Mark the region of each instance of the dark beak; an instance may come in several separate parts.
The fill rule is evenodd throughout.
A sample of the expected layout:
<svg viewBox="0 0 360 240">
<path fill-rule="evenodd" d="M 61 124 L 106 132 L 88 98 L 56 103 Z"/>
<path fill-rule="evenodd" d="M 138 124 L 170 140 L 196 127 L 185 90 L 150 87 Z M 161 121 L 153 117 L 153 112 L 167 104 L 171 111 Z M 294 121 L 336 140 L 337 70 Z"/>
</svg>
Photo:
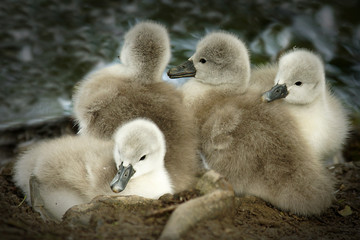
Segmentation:
<svg viewBox="0 0 360 240">
<path fill-rule="evenodd" d="M 263 101 L 270 102 L 276 100 L 276 99 L 285 98 L 288 94 L 289 93 L 287 89 L 286 84 L 276 84 L 273 88 L 266 92 L 262 94 L 262 97 Z"/>
<path fill-rule="evenodd" d="M 130 163 L 129 166 L 125 167 L 123 166 L 123 162 L 122 162 L 117 173 L 113 179 L 110 184 L 110 186 L 113 192 L 118 193 L 122 191 L 126 188 L 127 184 L 132 176 L 134 175 L 135 171 Z"/>
<path fill-rule="evenodd" d="M 194 77 L 196 73 L 196 69 L 195 68 L 192 60 L 189 60 L 177 66 L 170 69 L 169 70 L 167 73 L 169 77 L 173 79 L 175 78 Z"/>
</svg>

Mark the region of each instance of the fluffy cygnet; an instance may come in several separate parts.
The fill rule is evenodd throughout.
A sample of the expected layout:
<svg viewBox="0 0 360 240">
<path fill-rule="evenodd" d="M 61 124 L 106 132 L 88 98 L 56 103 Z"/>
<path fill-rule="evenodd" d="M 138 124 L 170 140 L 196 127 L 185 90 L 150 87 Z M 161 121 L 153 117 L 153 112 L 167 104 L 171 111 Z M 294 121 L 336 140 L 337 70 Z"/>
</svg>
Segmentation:
<svg viewBox="0 0 360 240">
<path fill-rule="evenodd" d="M 138 116 L 144 113 L 149 113 L 154 104 L 158 108 L 162 108 L 163 101 L 179 101 L 179 94 L 171 94 L 176 91 L 168 84 L 162 81 L 161 76 L 170 58 L 170 44 L 167 30 L 161 25 L 152 22 L 146 21 L 137 24 L 126 33 L 124 43 L 120 54 L 122 63 L 111 65 L 100 69 L 91 73 L 80 83 L 74 96 L 74 111 L 76 119 L 79 123 L 80 133 L 87 133 L 104 138 L 110 138 L 115 130 L 124 119 L 131 119 L 134 115 Z"/>
<path fill-rule="evenodd" d="M 164 158 L 166 150 L 166 145 L 164 136 L 160 130 L 153 122 L 143 119 L 136 119 L 120 127 L 115 134 L 114 141 L 108 140 L 101 140 L 87 136 L 68 136 L 53 140 L 45 141 L 32 147 L 19 158 L 14 167 L 15 171 L 14 178 L 16 185 L 22 189 L 28 200 L 36 210 L 41 212 L 44 218 L 50 218 L 59 221 L 67 210 L 72 206 L 88 202 L 97 195 L 137 195 L 150 198 L 157 198 L 166 193 L 173 193 L 176 183 L 165 167 Z"/>
<path fill-rule="evenodd" d="M 197 134 L 192 115 L 184 107 L 181 93 L 170 84 L 162 81 L 161 76 L 170 57 L 170 43 L 167 31 L 162 25 L 147 21 L 135 25 L 125 36 L 125 41 L 121 53 L 122 63 L 103 68 L 88 75 L 80 84 L 74 98 L 74 112 L 80 127 L 80 133 L 94 136 L 109 140 L 117 127 L 123 123 L 135 118 L 146 118 L 152 120 L 162 131 L 166 139 L 167 147 L 165 159 L 174 159 L 166 161 L 166 166 L 176 182 L 175 191 L 180 191 L 192 186 L 194 182 L 196 173 L 200 166 L 196 153 L 197 143 Z M 188 174 L 183 175 L 184 171 Z"/>
<path fill-rule="evenodd" d="M 321 58 L 308 50 L 299 49 L 287 53 L 280 58 L 279 63 L 279 68 L 275 80 L 275 86 L 270 90 L 263 94 L 263 98 L 269 102 L 278 99 L 283 99 L 283 103 L 291 114 L 296 120 L 300 131 L 311 147 L 315 150 L 316 156 L 324 160 L 341 151 L 349 131 L 349 125 L 347 113 L 341 103 L 332 93 L 326 84 L 324 68 Z"/>
<path fill-rule="evenodd" d="M 213 169 L 224 175 L 234 187 L 235 192 L 239 195 L 244 194 L 251 194 L 262 198 L 281 209 L 304 215 L 318 214 L 330 206 L 332 200 L 333 182 L 329 174 L 313 154 L 306 142 L 298 131 L 296 124 L 287 110 L 279 101 L 273 105 L 262 102 L 258 87 L 254 92 L 250 87 L 246 88 L 249 77 L 249 66 L 247 52 L 243 50 L 241 41 L 230 34 L 222 32 L 208 34 L 199 44 L 196 51 L 187 64 L 169 70 L 170 76 L 194 76 L 182 88 L 186 99 L 191 99 L 187 105 L 194 113 L 199 127 L 201 150 L 207 164 Z M 195 84 L 201 87 L 193 91 L 187 86 Z M 264 71 L 273 74 L 273 69 L 264 69 Z M 254 81 L 262 82 L 262 79 L 254 79 Z M 238 42 L 237 44 L 228 44 L 233 41 Z M 247 54 L 241 57 L 239 53 Z M 239 90 L 243 86 L 245 91 Z"/>
<path fill-rule="evenodd" d="M 245 93 L 248 87 L 250 76 L 250 65 L 248 51 L 244 44 L 235 35 L 224 32 L 215 32 L 209 34 L 198 43 L 196 52 L 189 60 L 175 68 L 170 69 L 168 72 L 169 78 L 189 77 L 193 77 L 182 86 L 182 92 L 183 90 L 186 105 L 191 106 L 201 99 L 206 92 L 212 89 L 222 89 L 223 91 L 230 92 L 236 91 L 239 93 Z"/>
<path fill-rule="evenodd" d="M 122 191 L 123 194 L 130 195 L 136 194 L 146 197 L 158 198 L 165 193 L 173 193 L 173 190 L 177 183 L 172 183 L 171 177 L 166 169 L 164 159 L 166 151 L 166 145 L 165 138 L 162 132 L 153 122 L 146 120 L 135 120 L 124 125 L 116 132 L 114 137 L 115 141 L 114 156 L 115 163 L 119 170 L 117 174 L 111 183 L 111 187 L 114 192 L 118 192 Z M 126 186 L 127 179 L 130 179 L 130 184 Z M 168 159 L 170 165 L 174 159 Z M 182 173 L 185 177 L 188 173 Z"/>
</svg>

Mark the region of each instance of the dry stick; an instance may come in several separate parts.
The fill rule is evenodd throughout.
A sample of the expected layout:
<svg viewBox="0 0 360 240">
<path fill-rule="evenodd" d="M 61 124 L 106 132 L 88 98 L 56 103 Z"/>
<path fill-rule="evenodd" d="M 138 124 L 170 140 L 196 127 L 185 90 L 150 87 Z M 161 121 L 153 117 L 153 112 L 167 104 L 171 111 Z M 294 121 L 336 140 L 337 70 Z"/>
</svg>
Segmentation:
<svg viewBox="0 0 360 240">
<path fill-rule="evenodd" d="M 178 204 L 174 205 L 172 205 L 167 207 L 156 210 L 153 211 L 146 215 L 146 217 L 156 216 L 157 215 L 161 215 L 165 213 L 170 212 L 174 210 L 178 207 Z"/>
<path fill-rule="evenodd" d="M 205 219 L 214 218 L 227 213 L 234 208 L 234 192 L 227 190 L 220 190 L 220 189 L 212 192 L 201 197 L 196 198 L 184 203 L 177 207 L 166 224 L 164 229 L 159 239 L 161 240 L 170 239 L 178 239 L 184 234 L 192 227 L 199 222 Z"/>
<path fill-rule="evenodd" d="M 19 207 L 23 204 L 27 197 L 27 195 L 25 195 L 21 202 L 16 206 Z"/>
</svg>

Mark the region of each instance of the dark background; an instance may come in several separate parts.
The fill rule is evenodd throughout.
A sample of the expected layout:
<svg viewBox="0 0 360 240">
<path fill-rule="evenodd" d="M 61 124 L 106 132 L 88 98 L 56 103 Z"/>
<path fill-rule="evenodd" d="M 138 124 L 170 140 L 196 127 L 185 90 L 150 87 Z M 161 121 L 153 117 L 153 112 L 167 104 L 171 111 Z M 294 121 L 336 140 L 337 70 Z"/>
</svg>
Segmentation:
<svg viewBox="0 0 360 240">
<path fill-rule="evenodd" d="M 206 33 L 215 29 L 224 29 L 235 33 L 245 41 L 251 53 L 252 66 L 276 60 L 279 53 L 295 46 L 311 49 L 320 54 L 324 59 L 328 81 L 332 84 L 335 94 L 340 97 L 350 110 L 354 124 L 359 126 L 360 104 L 359 98 L 360 92 L 360 1 L 351 0 L 339 1 L 269 1 L 265 0 L 245 1 L 177 1 L 173 0 L 153 1 L 93 1 L 71 0 L 60 1 L 52 0 L 42 1 L 2 0 L 0 6 L 0 130 L 20 125 L 33 123 L 72 114 L 71 97 L 77 82 L 86 74 L 95 68 L 116 61 L 124 33 L 137 22 L 146 19 L 151 19 L 164 24 L 170 32 L 172 47 L 172 57 L 170 66 L 180 63 L 192 55 L 199 39 Z"/>
</svg>

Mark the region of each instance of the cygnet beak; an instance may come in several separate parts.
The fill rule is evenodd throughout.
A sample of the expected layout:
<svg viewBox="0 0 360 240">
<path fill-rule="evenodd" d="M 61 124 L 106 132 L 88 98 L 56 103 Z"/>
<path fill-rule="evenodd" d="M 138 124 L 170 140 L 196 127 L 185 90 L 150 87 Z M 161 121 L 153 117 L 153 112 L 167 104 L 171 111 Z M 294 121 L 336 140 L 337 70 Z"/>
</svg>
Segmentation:
<svg viewBox="0 0 360 240">
<path fill-rule="evenodd" d="M 132 176 L 135 174 L 135 170 L 134 170 L 132 165 L 130 164 L 126 167 L 123 166 L 123 162 L 122 162 L 117 173 L 113 179 L 110 184 L 110 186 L 113 192 L 118 193 L 122 191 L 126 188 L 127 184 Z"/>
<path fill-rule="evenodd" d="M 262 94 L 262 100 L 265 102 L 270 102 L 276 100 L 276 99 L 285 98 L 288 94 L 289 93 L 287 88 L 286 84 L 276 84 L 275 86 L 268 91 Z"/>
<path fill-rule="evenodd" d="M 195 68 L 192 60 L 187 60 L 187 61 L 177 66 L 170 69 L 169 70 L 167 73 L 169 77 L 173 79 L 175 78 L 194 77 L 196 73 L 196 69 Z"/>
</svg>

